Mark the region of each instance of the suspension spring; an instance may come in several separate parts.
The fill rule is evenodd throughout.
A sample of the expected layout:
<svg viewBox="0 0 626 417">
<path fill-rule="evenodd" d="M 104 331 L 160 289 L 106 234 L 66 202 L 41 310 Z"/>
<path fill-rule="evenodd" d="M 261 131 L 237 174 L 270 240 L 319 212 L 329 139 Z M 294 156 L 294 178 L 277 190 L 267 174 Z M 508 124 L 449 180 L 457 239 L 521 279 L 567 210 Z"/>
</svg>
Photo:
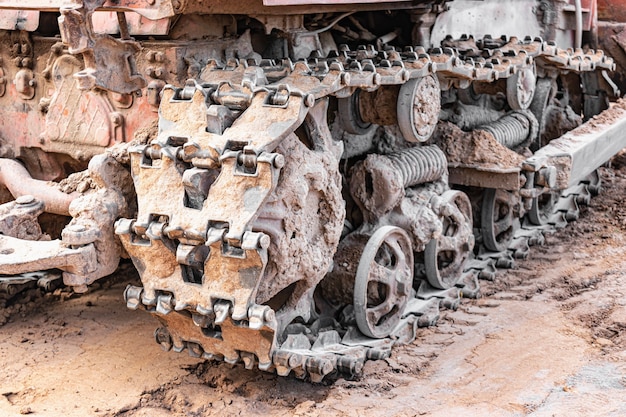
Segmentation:
<svg viewBox="0 0 626 417">
<path fill-rule="evenodd" d="M 393 167 L 400 173 L 405 188 L 419 184 L 430 182 L 440 179 L 447 171 L 447 160 L 443 151 L 436 146 L 422 146 L 412 148 L 396 153 L 390 154 L 385 156 Z"/>
<path fill-rule="evenodd" d="M 447 160 L 445 154 L 438 147 L 434 146 L 419 146 L 388 155 L 370 155 L 361 163 L 355 167 L 350 182 L 350 188 L 352 195 L 364 212 L 374 217 L 379 217 L 390 211 L 401 201 L 405 194 L 405 188 L 420 184 L 438 180 L 447 173 Z"/>
<path fill-rule="evenodd" d="M 522 110 L 509 113 L 496 121 L 485 126 L 481 126 L 478 130 L 483 130 L 491 133 L 498 142 L 507 148 L 512 149 L 521 145 L 535 138 L 538 132 L 538 122 L 534 115 L 529 110 Z"/>
<path fill-rule="evenodd" d="M 450 111 L 442 112 L 443 114 L 442 120 L 449 120 L 465 131 L 472 130 L 480 126 L 492 123 L 500 118 L 501 112 L 487 108 L 474 105 L 467 105 L 460 103 L 454 111 Z"/>
</svg>

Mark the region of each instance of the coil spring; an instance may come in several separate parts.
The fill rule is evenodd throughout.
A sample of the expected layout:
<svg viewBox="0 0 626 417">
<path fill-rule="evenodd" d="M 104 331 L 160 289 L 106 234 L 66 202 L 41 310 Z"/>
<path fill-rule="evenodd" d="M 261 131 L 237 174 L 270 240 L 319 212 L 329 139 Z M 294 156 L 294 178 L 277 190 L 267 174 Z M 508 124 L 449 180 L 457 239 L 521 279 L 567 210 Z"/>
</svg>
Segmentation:
<svg viewBox="0 0 626 417">
<path fill-rule="evenodd" d="M 401 175 L 403 182 L 405 188 L 415 185 L 434 181 L 440 179 L 447 171 L 447 160 L 443 151 L 436 146 L 421 146 L 408 149 L 400 152 L 387 155 L 386 156 Z"/>
<path fill-rule="evenodd" d="M 511 149 L 521 145 L 526 141 L 534 139 L 538 132 L 538 122 L 534 115 L 529 110 L 523 110 L 510 113 L 494 122 L 479 128 L 492 134 L 497 141 L 504 146 Z"/>
<path fill-rule="evenodd" d="M 500 118 L 500 112 L 473 105 L 465 105 L 459 102 L 457 112 L 453 113 L 448 116 L 448 119 L 465 131 L 474 129 L 479 126 L 486 125 L 492 123 Z"/>
</svg>

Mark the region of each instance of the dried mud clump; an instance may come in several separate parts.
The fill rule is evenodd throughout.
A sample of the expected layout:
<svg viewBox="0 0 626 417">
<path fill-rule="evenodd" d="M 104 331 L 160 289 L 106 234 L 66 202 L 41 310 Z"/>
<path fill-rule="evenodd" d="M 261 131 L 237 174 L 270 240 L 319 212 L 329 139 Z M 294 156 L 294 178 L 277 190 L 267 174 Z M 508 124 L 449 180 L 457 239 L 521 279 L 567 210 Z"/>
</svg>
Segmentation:
<svg viewBox="0 0 626 417">
<path fill-rule="evenodd" d="M 542 142 L 544 145 L 554 139 L 558 138 L 567 132 L 573 130 L 582 124 L 582 118 L 573 111 L 569 106 L 564 109 L 560 107 L 553 106 L 548 109 L 545 116 L 544 129 L 542 136 Z"/>
<path fill-rule="evenodd" d="M 525 158 L 500 144 L 490 133 L 481 130 L 477 130 L 466 132 L 462 130 L 457 126 L 448 122 L 441 122 L 438 126 L 433 138 L 434 142 L 443 150 L 447 157 L 449 163 L 453 165 L 478 165 L 498 168 L 519 167 Z"/>
<path fill-rule="evenodd" d="M 262 209 L 255 226 L 271 236 L 266 273 L 258 291 L 257 302 L 266 302 L 283 290 L 294 284 L 287 295 L 286 306 L 294 307 L 303 294 L 315 287 L 329 269 L 342 232 L 345 213 L 345 205 L 341 193 L 341 179 L 338 168 L 338 156 L 332 151 L 314 151 L 307 148 L 293 133 L 282 142 L 277 151 L 285 156 L 285 165 L 281 171 L 279 181 L 275 191 Z M 275 308 L 283 304 L 277 301 L 278 306 L 270 303 Z"/>
<path fill-rule="evenodd" d="M 89 175 L 88 171 L 81 171 L 69 175 L 68 177 L 62 180 L 58 183 L 58 187 L 65 193 L 70 194 L 76 192 L 84 193 L 91 189 L 96 188 L 91 179 Z"/>
<path fill-rule="evenodd" d="M 610 125 L 623 118 L 626 112 L 626 100 L 622 98 L 610 106 L 610 108 L 594 116 L 586 123 L 575 130 L 575 133 L 581 134 L 592 133 L 594 129 L 604 126 Z"/>
</svg>

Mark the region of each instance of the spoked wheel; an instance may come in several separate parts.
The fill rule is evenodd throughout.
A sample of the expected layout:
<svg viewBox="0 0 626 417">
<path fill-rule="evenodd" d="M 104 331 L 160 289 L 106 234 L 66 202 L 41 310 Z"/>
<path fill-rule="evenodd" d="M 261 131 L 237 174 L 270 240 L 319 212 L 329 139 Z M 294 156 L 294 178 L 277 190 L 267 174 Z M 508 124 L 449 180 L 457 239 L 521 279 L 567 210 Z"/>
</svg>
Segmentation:
<svg viewBox="0 0 626 417">
<path fill-rule="evenodd" d="M 555 192 L 549 190 L 533 199 L 531 208 L 527 214 L 530 222 L 535 225 L 541 226 L 547 224 L 551 216 L 555 211 L 556 204 L 560 196 L 560 192 Z"/>
<path fill-rule="evenodd" d="M 396 226 L 383 226 L 372 235 L 365 246 L 357 269 L 354 293 L 354 309 L 358 328 L 364 334 L 373 338 L 382 338 L 387 337 L 400 321 L 401 316 L 408 301 L 413 279 L 413 252 L 411 242 L 406 232 Z"/>
<path fill-rule="evenodd" d="M 452 288 L 458 281 L 462 274 L 465 265 L 472 251 L 474 244 L 474 237 L 472 231 L 472 212 L 470 200 L 465 193 L 458 191 L 447 191 L 441 196 L 442 202 L 440 216 L 442 217 L 443 229 L 442 234 L 439 238 L 431 240 L 426 246 L 424 254 L 425 271 L 428 282 L 433 286 L 440 289 Z"/>
<path fill-rule="evenodd" d="M 516 208 L 518 201 L 517 197 L 509 191 L 497 189 L 485 189 L 483 196 L 483 201 L 481 211 L 481 229 L 484 246 L 489 250 L 499 252 L 506 250 L 510 244 L 516 232 L 520 225 L 519 218 L 519 207 Z"/>
</svg>

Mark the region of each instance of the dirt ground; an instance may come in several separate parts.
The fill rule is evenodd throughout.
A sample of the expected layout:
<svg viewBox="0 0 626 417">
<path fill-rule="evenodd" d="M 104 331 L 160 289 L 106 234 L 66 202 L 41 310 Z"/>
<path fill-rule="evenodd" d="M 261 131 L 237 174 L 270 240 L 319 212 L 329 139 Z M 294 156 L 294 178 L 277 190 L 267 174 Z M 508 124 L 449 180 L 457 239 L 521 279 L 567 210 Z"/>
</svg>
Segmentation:
<svg viewBox="0 0 626 417">
<path fill-rule="evenodd" d="M 458 311 L 445 311 L 437 327 L 421 330 L 415 343 L 397 348 L 388 360 L 367 363 L 362 378 L 356 381 L 339 380 L 333 383 L 318 385 L 218 363 L 200 361 L 183 354 L 162 351 L 152 339 L 156 321 L 146 313 L 127 310 L 121 295 L 127 282 L 138 280 L 130 268 L 81 297 L 49 297 L 44 304 L 31 306 L 12 316 L 0 330 L 0 416 L 30 415 L 41 416 L 108 416 L 131 417 L 248 415 L 301 416 L 626 416 L 626 206 L 626 158 L 617 158 L 612 169 L 603 170 L 603 193 L 584 209 L 580 219 L 546 239 L 546 245 L 532 248 L 529 260 L 519 261 L 517 269 L 499 271 L 495 282 L 482 282 L 483 298 L 463 301 Z"/>
</svg>

